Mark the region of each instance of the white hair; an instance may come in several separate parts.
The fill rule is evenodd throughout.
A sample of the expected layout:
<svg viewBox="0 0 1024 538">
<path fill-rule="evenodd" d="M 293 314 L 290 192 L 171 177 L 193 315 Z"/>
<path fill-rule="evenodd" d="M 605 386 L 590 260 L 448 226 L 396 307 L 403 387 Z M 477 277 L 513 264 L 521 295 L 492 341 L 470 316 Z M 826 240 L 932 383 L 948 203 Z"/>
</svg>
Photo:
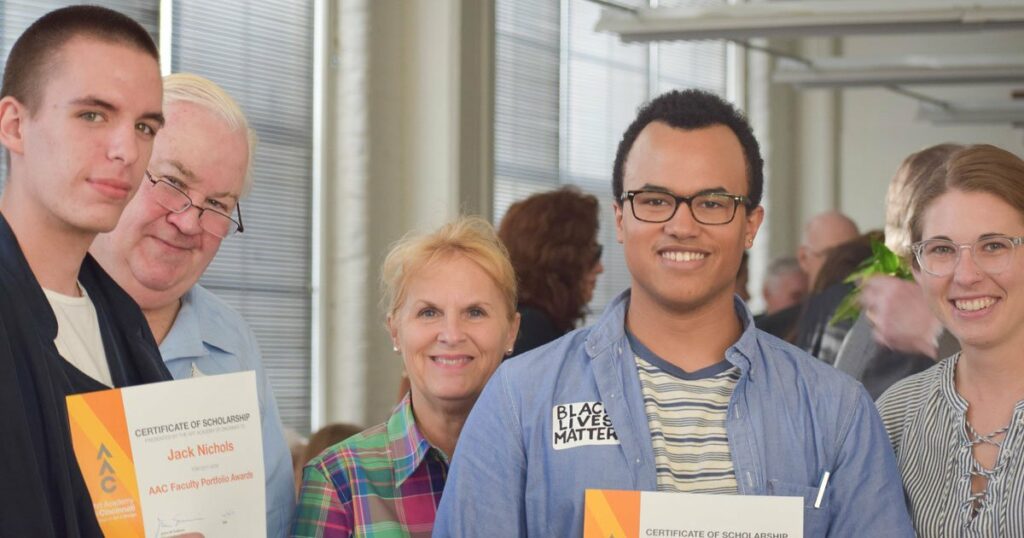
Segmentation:
<svg viewBox="0 0 1024 538">
<path fill-rule="evenodd" d="M 175 73 L 163 77 L 163 102 L 165 106 L 174 102 L 187 102 L 201 106 L 218 115 L 233 130 L 243 130 L 248 144 L 248 156 L 241 194 L 245 195 L 250 191 L 252 183 L 252 168 L 257 140 L 256 132 L 249 127 L 247 119 L 236 101 L 221 87 L 207 78 L 189 73 Z"/>
</svg>

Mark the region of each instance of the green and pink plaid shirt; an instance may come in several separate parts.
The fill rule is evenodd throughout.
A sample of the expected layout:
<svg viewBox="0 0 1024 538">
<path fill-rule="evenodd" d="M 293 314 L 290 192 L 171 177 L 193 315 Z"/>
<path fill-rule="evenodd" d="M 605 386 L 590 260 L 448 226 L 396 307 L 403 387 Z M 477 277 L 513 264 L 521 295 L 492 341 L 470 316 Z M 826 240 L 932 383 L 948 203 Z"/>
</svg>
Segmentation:
<svg viewBox="0 0 1024 538">
<path fill-rule="evenodd" d="M 429 537 L 433 527 L 437 508 L 448 472 L 449 462 L 446 455 L 427 441 L 416 427 L 408 394 L 396 408 L 387 422 L 373 427 L 328 449 L 306 465 L 292 533 L 296 537 L 360 536 L 365 537 Z"/>
</svg>

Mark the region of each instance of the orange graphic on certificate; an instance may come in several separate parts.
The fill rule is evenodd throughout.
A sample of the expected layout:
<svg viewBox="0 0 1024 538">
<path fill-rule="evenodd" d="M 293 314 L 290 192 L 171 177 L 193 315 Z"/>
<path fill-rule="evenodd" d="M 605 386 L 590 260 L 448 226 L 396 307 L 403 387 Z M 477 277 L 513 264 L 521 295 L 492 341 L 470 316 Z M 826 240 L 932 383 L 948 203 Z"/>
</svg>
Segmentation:
<svg viewBox="0 0 1024 538">
<path fill-rule="evenodd" d="M 638 537 L 640 523 L 640 492 L 636 491 L 602 490 L 587 489 L 585 493 L 585 505 L 584 538 L 634 538 Z"/>
</svg>

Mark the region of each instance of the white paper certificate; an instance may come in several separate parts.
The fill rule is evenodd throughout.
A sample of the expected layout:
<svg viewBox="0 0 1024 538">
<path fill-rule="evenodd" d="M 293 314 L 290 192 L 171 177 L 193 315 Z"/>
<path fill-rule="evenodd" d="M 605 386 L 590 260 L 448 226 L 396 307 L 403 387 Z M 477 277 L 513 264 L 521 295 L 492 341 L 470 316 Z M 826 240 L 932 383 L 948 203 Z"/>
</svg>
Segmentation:
<svg viewBox="0 0 1024 538">
<path fill-rule="evenodd" d="M 803 498 L 797 497 L 692 494 L 685 493 L 601 490 L 587 489 L 585 495 L 584 538 L 628 538 L 651 537 L 687 538 L 803 538 Z"/>
<path fill-rule="evenodd" d="M 261 428 L 254 372 L 202 377 L 70 396 L 67 400 L 71 431 L 76 457 L 90 491 L 99 523 L 107 536 L 135 536 L 152 538 L 176 536 L 203 537 L 265 536 L 265 488 Z"/>
</svg>

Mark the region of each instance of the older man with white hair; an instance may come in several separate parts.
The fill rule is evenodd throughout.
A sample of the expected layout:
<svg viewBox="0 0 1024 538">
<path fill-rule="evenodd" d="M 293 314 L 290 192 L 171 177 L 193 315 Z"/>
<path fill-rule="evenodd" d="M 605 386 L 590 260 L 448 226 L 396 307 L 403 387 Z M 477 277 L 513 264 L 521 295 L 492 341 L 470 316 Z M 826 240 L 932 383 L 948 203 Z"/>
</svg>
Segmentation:
<svg viewBox="0 0 1024 538">
<path fill-rule="evenodd" d="M 225 239 L 243 230 L 239 199 L 249 190 L 255 137 L 237 103 L 220 87 L 203 77 L 175 73 L 164 78 L 164 110 L 166 125 L 157 138 L 142 187 L 130 202 L 113 232 L 99 235 L 89 251 L 122 288 L 139 304 L 158 343 L 163 360 L 175 379 L 251 370 L 255 370 L 261 415 L 266 479 L 267 536 L 284 536 L 289 525 L 294 503 L 292 466 L 274 396 L 262 365 L 261 354 L 253 333 L 241 316 L 215 295 L 197 283 Z"/>
</svg>

